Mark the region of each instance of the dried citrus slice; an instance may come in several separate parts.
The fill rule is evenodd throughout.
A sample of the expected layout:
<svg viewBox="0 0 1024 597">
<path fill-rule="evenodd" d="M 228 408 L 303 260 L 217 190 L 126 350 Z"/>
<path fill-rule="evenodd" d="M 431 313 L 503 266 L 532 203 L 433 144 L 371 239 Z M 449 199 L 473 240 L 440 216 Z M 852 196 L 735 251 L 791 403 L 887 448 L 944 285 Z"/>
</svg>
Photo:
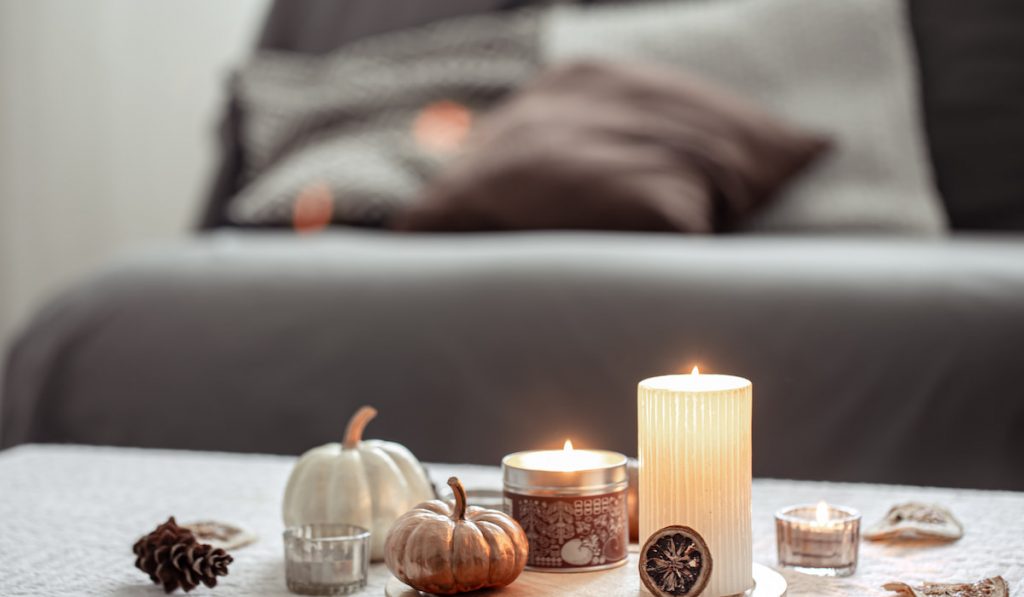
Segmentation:
<svg viewBox="0 0 1024 597">
<path fill-rule="evenodd" d="M 1009 586 L 1000 575 L 971 584 L 957 584 L 925 583 L 920 587 L 912 587 L 904 583 L 887 583 L 882 587 L 887 590 L 895 592 L 904 597 L 1009 597 Z"/>
<path fill-rule="evenodd" d="M 672 525 L 661 529 L 650 536 L 641 550 L 639 562 L 639 572 L 642 581 L 651 593 L 658 597 L 695 597 L 703 591 L 710 577 L 712 568 L 712 558 L 706 543 L 699 533 L 689 527 Z"/>
</svg>

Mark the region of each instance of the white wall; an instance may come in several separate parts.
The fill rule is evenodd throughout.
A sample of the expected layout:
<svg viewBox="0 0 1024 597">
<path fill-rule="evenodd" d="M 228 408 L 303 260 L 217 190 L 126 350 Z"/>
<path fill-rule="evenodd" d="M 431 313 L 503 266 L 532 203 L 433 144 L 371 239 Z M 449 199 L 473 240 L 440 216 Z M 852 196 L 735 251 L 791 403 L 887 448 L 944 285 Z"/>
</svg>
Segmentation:
<svg viewBox="0 0 1024 597">
<path fill-rule="evenodd" d="M 0 0 L 0 341 L 5 342 L 41 300 L 91 270 L 113 254 L 186 235 L 199 212 L 201 198 L 214 163 L 213 132 L 221 112 L 226 73 L 248 52 L 267 6 L 267 0 Z"/>
</svg>

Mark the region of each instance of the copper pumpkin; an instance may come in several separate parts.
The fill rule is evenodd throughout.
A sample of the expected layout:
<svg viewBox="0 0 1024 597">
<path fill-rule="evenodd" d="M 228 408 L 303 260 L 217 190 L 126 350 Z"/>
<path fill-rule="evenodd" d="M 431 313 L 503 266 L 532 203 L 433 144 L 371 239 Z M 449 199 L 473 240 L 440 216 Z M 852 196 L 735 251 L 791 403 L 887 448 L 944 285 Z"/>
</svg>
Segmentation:
<svg viewBox="0 0 1024 597">
<path fill-rule="evenodd" d="M 528 554 L 528 540 L 517 522 L 503 512 L 467 505 L 465 490 L 457 478 L 453 477 L 447 481 L 455 496 L 454 503 L 435 500 L 424 502 L 400 517 L 389 530 L 385 545 L 385 559 L 387 567 L 397 578 L 415 589 L 429 593 L 452 594 L 508 585 L 518 577 L 525 567 Z"/>
</svg>

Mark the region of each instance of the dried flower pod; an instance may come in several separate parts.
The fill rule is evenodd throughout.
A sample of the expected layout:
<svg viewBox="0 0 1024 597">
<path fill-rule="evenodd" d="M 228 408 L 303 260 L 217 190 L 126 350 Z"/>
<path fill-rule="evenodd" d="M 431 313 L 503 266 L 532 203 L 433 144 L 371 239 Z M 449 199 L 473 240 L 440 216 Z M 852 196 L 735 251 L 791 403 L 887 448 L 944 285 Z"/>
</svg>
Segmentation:
<svg viewBox="0 0 1024 597">
<path fill-rule="evenodd" d="M 871 540 L 929 540 L 956 541 L 963 536 L 963 527 L 950 511 L 941 506 L 914 502 L 909 502 L 893 506 L 883 520 L 870 527 L 864 534 L 865 538 Z"/>
<path fill-rule="evenodd" d="M 982 580 L 978 582 L 969 584 L 959 584 L 927 583 L 919 587 L 913 587 L 904 583 L 887 583 L 882 587 L 887 590 L 895 592 L 904 597 L 1009 597 L 1009 586 L 1000 575 Z"/>
<path fill-rule="evenodd" d="M 641 580 L 650 592 L 658 597 L 694 597 L 701 594 L 709 581 L 712 569 L 712 558 L 706 543 L 701 535 L 691 528 L 684 526 L 668 526 L 657 531 L 648 538 L 640 552 L 639 569 Z"/>
</svg>

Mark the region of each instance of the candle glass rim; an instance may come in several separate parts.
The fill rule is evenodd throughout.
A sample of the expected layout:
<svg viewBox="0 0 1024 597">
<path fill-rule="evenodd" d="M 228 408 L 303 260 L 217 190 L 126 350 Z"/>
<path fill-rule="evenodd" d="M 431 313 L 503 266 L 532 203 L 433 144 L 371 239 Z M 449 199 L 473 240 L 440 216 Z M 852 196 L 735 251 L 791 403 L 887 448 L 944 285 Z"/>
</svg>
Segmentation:
<svg viewBox="0 0 1024 597">
<path fill-rule="evenodd" d="M 697 393 L 731 391 L 739 391 L 752 386 L 752 382 L 748 379 L 736 375 L 712 373 L 700 373 L 696 375 L 688 373 L 679 373 L 654 376 L 643 379 L 639 382 L 638 387 L 650 390 L 676 392 L 686 392 Z M 705 387 L 678 387 L 671 384 L 659 383 L 668 380 L 684 380 L 691 382 L 700 379 L 730 383 L 723 383 L 722 385 Z"/>
<path fill-rule="evenodd" d="M 798 510 L 808 510 L 812 512 L 816 511 L 818 503 L 806 503 L 783 507 L 777 510 L 774 515 L 774 519 L 792 523 L 817 523 L 815 516 L 807 517 L 795 516 L 792 512 Z M 829 519 L 820 523 L 824 525 L 853 522 L 861 520 L 861 513 L 856 509 L 851 507 L 825 502 L 830 511 L 830 515 Z M 841 512 L 842 516 L 834 518 L 831 515 L 832 512 Z"/>
<path fill-rule="evenodd" d="M 310 524 L 293 525 L 286 528 L 283 532 L 283 536 L 286 541 L 293 540 L 309 543 L 338 543 L 355 542 L 368 540 L 371 534 L 370 530 L 360 526 L 347 523 L 308 523 Z M 336 528 L 340 532 L 321 537 L 312 537 L 302 531 L 317 529 L 318 528 Z"/>
</svg>

